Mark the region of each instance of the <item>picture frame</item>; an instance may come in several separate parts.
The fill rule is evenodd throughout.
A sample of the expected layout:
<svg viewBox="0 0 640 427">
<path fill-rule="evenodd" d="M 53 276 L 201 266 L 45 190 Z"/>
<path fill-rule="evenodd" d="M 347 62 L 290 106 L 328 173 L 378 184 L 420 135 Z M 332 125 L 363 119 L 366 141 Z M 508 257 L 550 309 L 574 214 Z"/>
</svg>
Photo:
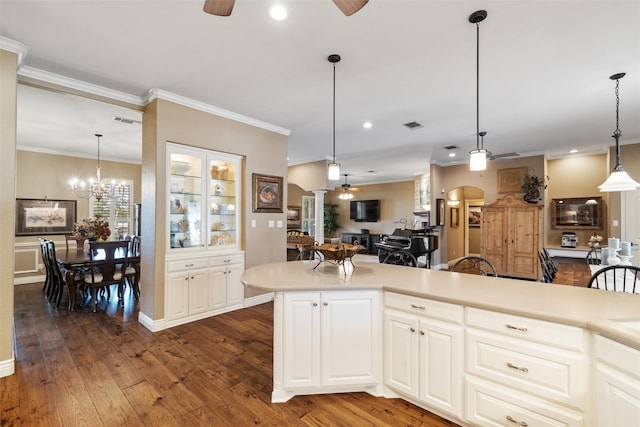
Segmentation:
<svg viewBox="0 0 640 427">
<path fill-rule="evenodd" d="M 450 226 L 451 228 L 455 228 L 459 227 L 459 208 L 455 207 L 452 207 L 450 211 L 451 211 L 451 219 Z"/>
<path fill-rule="evenodd" d="M 15 221 L 16 225 L 15 232 L 16 236 L 67 234 L 72 234 L 77 213 L 77 200 L 71 200 L 28 199 L 17 198 L 16 203 Z"/>
<path fill-rule="evenodd" d="M 253 212 L 260 212 L 283 213 L 283 177 L 282 177 L 252 173 Z"/>
<path fill-rule="evenodd" d="M 523 192 L 522 187 L 526 176 L 528 172 L 528 167 L 520 167 L 516 168 L 497 169 L 497 189 L 499 194 L 512 192 L 516 193 Z"/>
<path fill-rule="evenodd" d="M 468 223 L 469 227 L 479 227 L 481 226 L 482 218 L 482 214 L 481 207 L 479 206 L 469 206 L 468 209 Z"/>
<path fill-rule="evenodd" d="M 301 210 L 302 210 L 301 206 L 287 206 L 287 228 L 292 229 L 301 228 Z"/>
<path fill-rule="evenodd" d="M 436 225 L 439 226 L 444 226 L 445 224 L 445 200 L 443 199 L 436 199 Z"/>
</svg>

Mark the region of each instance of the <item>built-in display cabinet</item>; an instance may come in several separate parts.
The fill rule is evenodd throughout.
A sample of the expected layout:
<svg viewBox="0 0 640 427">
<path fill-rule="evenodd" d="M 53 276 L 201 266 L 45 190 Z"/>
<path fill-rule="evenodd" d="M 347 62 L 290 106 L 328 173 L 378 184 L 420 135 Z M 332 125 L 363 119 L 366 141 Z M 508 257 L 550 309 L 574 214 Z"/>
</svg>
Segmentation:
<svg viewBox="0 0 640 427">
<path fill-rule="evenodd" d="M 240 277 L 244 269 L 244 253 L 240 250 L 241 232 L 241 157 L 172 143 L 167 143 L 167 232 L 168 236 L 165 275 L 165 320 L 167 328 L 243 307 L 244 301 L 244 289 Z"/>
</svg>

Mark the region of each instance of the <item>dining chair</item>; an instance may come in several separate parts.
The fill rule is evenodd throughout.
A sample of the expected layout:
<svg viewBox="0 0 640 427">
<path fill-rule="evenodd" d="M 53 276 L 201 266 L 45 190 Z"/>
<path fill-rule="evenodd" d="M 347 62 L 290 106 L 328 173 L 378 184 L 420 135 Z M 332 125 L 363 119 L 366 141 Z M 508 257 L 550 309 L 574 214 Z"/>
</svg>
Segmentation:
<svg viewBox="0 0 640 427">
<path fill-rule="evenodd" d="M 553 277 L 555 277 L 555 275 L 558 271 L 558 267 L 547 249 L 543 247 L 542 250 L 542 254 L 544 258 L 548 268 L 551 272 Z"/>
<path fill-rule="evenodd" d="M 125 269 L 127 265 L 129 245 L 130 241 L 121 241 L 89 242 L 90 264 L 90 270 L 84 276 L 84 283 L 89 287 L 93 304 L 93 312 L 97 312 L 97 289 L 103 289 L 107 290 L 107 301 L 110 297 L 110 293 L 109 288 L 113 285 L 118 285 L 118 294 L 121 295 L 124 283 Z"/>
<path fill-rule="evenodd" d="M 72 249 L 77 249 L 78 243 L 77 244 L 77 239 L 73 236 L 75 235 L 65 235 L 66 250 L 69 251 L 70 247 L 69 246 L 71 240 L 73 246 Z"/>
<path fill-rule="evenodd" d="M 41 255 L 45 272 L 45 280 L 42 291 L 48 299 L 51 298 L 54 286 L 53 281 L 54 277 L 51 268 L 48 257 L 49 257 L 47 246 L 47 240 L 43 238 L 39 238 L 38 237 L 41 251 Z"/>
<path fill-rule="evenodd" d="M 456 262 L 451 269 L 452 272 L 458 272 L 463 273 L 497 277 L 498 276 L 495 268 L 490 261 L 484 258 L 475 256 L 469 256 L 461 259 Z"/>
<path fill-rule="evenodd" d="M 601 248 L 591 248 L 588 252 L 585 259 L 587 265 L 598 265 L 602 264 L 601 252 Z"/>
<path fill-rule="evenodd" d="M 130 243 L 130 252 L 133 257 L 137 257 L 137 260 L 134 262 L 129 262 L 125 269 L 125 284 L 129 284 L 130 287 L 135 299 L 138 299 L 140 294 L 139 286 L 140 270 L 140 261 L 139 263 L 141 236 L 132 236 Z M 122 298 L 123 294 L 118 296 Z"/>
<path fill-rule="evenodd" d="M 626 266 L 616 265 L 614 266 L 608 266 L 601 269 L 594 273 L 589 280 L 587 286 L 589 288 L 599 289 L 608 291 L 612 291 L 634 293 L 640 293 L 640 268 L 635 266 Z"/>
<path fill-rule="evenodd" d="M 69 287 L 65 279 L 66 270 L 60 268 L 56 255 L 55 243 L 51 240 L 47 240 L 45 243 L 45 247 L 46 257 L 48 265 L 48 269 L 51 275 L 51 290 L 49 294 L 49 300 L 54 303 L 57 308 L 59 308 L 61 302 L 65 287 Z M 78 276 L 73 276 L 74 284 L 82 283 L 82 278 Z"/>
</svg>

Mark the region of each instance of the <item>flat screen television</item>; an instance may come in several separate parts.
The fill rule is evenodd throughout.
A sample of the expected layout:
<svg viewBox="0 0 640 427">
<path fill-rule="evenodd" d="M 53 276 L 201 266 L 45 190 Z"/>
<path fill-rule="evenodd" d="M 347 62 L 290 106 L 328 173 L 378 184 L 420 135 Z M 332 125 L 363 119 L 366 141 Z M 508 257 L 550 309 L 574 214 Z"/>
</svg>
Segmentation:
<svg viewBox="0 0 640 427">
<path fill-rule="evenodd" d="M 380 218 L 380 200 L 359 200 L 357 201 L 350 201 L 350 219 L 359 222 L 377 222 Z"/>
</svg>

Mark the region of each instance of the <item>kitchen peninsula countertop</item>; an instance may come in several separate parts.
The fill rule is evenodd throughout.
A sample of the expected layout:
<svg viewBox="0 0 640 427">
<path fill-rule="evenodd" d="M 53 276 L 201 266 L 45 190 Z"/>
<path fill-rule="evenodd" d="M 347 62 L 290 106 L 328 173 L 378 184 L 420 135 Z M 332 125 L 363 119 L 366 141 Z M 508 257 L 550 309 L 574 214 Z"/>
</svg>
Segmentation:
<svg viewBox="0 0 640 427">
<path fill-rule="evenodd" d="M 393 265 L 355 262 L 355 269 L 347 262 L 345 268 L 325 262 L 314 269 L 317 261 L 297 261 L 265 264 L 246 269 L 242 275 L 243 285 L 264 291 L 277 292 L 356 290 L 375 289 L 382 290 L 512 314 L 520 315 L 585 328 L 640 350 L 640 295 L 513 279 L 489 277 Z M 636 327 L 626 326 L 619 321 L 636 321 Z"/>
</svg>

